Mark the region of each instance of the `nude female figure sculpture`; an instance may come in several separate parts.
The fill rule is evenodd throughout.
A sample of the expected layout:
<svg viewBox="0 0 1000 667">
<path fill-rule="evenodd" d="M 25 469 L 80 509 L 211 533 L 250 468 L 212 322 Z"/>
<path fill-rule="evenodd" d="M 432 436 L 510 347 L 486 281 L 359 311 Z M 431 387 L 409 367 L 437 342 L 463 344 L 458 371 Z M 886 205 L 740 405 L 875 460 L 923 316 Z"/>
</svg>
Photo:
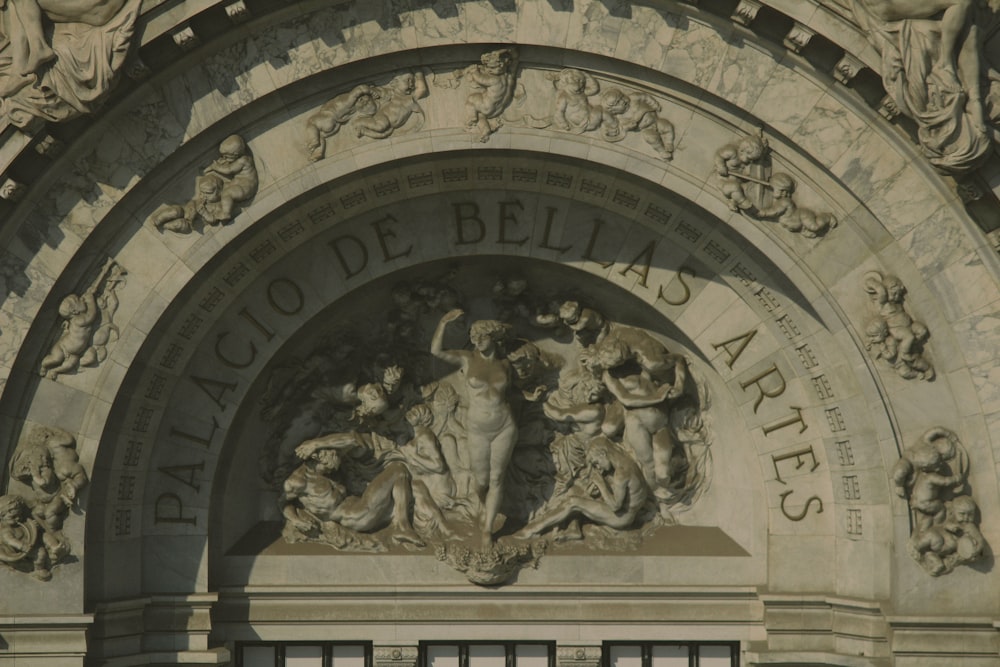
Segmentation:
<svg viewBox="0 0 1000 667">
<path fill-rule="evenodd" d="M 460 366 L 468 398 L 468 408 L 466 416 L 466 445 L 476 492 L 483 504 L 481 527 L 483 546 L 488 549 L 493 543 L 493 525 L 503 498 L 505 476 L 518 436 L 518 429 L 506 394 L 512 380 L 512 370 L 509 362 L 500 356 L 499 345 L 508 330 L 508 326 L 496 320 L 478 320 L 471 325 L 469 336 L 474 350 L 443 350 L 443 340 L 446 327 L 464 314 L 460 308 L 444 314 L 434 333 L 431 344 L 431 354 L 451 364 Z"/>
</svg>

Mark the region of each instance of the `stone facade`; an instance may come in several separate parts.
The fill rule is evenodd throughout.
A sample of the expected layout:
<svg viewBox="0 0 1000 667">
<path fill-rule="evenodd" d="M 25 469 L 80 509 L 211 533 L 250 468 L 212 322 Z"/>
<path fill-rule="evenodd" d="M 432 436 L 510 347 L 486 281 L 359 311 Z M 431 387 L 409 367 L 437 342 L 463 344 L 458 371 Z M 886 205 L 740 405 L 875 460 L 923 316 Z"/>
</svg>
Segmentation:
<svg viewBox="0 0 1000 667">
<path fill-rule="evenodd" d="M 958 1 L 936 13 L 893 14 L 892 2 L 831 0 L 700 1 L 519 0 L 212 2 L 146 0 L 61 9 L 14 1 L 0 8 L 0 46 L 16 56 L 0 68 L 0 276 L 0 415 L 5 471 L 0 508 L 0 665 L 232 665 L 243 642 L 370 641 L 378 665 L 421 665 L 423 641 L 551 641 L 558 664 L 599 665 L 606 642 L 735 642 L 740 665 L 984 666 L 1000 662 L 1000 583 L 992 552 L 1000 542 L 999 258 L 993 244 L 1000 191 L 992 92 L 996 15 Z M 75 62 L 74 38 L 92 50 L 93 72 Z"/>
</svg>

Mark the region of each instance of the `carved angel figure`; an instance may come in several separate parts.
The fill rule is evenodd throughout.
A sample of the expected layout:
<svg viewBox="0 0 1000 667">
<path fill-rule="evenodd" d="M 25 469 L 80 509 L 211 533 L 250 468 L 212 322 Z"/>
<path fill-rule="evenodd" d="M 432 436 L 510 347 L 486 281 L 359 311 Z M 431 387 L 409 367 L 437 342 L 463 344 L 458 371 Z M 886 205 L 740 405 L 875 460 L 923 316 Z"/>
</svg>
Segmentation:
<svg viewBox="0 0 1000 667">
<path fill-rule="evenodd" d="M 165 204 L 156 209 L 147 220 L 161 231 L 166 230 L 182 234 L 193 232 L 195 220 L 200 219 L 205 225 L 214 226 L 227 223 L 233 219 L 237 205 L 250 199 L 255 195 L 258 187 L 258 175 L 253 156 L 244 140 L 239 135 L 231 135 L 222 141 L 219 147 L 219 157 L 206 167 L 196 181 L 196 194 L 186 205 Z"/>
<path fill-rule="evenodd" d="M 865 331 L 867 338 L 866 346 L 876 358 L 880 358 L 892 365 L 899 375 L 906 379 L 918 378 L 931 381 L 935 376 L 934 367 L 923 357 L 923 345 L 929 337 L 929 332 L 923 324 L 914 320 L 904 305 L 906 290 L 901 280 L 895 276 L 884 276 L 878 272 L 872 271 L 865 274 L 864 287 L 876 311 L 876 315 L 869 321 Z"/>
<path fill-rule="evenodd" d="M 374 99 L 376 103 L 373 107 L 369 105 L 363 105 L 359 108 L 356 116 L 351 122 L 358 137 L 385 138 L 404 125 L 415 115 L 419 119 L 413 127 L 416 131 L 423 123 L 424 113 L 417 101 L 426 96 L 428 91 L 424 73 L 419 71 L 405 73 L 395 76 L 388 85 L 375 89 Z"/>
<path fill-rule="evenodd" d="M 456 79 L 465 81 L 470 91 L 466 99 L 466 126 L 469 132 L 477 133 L 479 141 L 485 143 L 502 125 L 501 116 L 514 98 L 516 90 L 516 80 L 518 64 L 518 54 L 516 49 L 505 48 L 484 53 L 478 62 L 454 73 Z"/>
<path fill-rule="evenodd" d="M 561 130 L 581 133 L 599 129 L 604 111 L 600 104 L 590 102 L 589 97 L 597 95 L 600 91 L 600 85 L 594 77 L 588 73 L 577 69 L 567 68 L 550 77 L 557 91 L 552 118 L 553 123 Z"/>
<path fill-rule="evenodd" d="M 98 108 L 112 87 L 127 54 L 140 4 L 139 0 L 6 0 L 0 3 L 0 107 L 4 116 L 21 127 L 33 117 L 58 122 L 91 112 Z"/>
<path fill-rule="evenodd" d="M 119 306 L 117 291 L 125 282 L 126 271 L 109 257 L 96 282 L 81 295 L 67 295 L 59 305 L 59 314 L 63 318 L 62 332 L 50 351 L 41 362 L 40 375 L 54 380 L 58 375 L 76 372 L 80 366 L 95 366 L 107 357 L 107 345 L 117 339 L 119 332 L 113 318 Z"/>
<path fill-rule="evenodd" d="M 853 9 L 859 23 L 881 55 L 884 86 L 900 111 L 917 122 L 919 140 L 929 160 L 940 169 L 954 173 L 961 173 L 977 167 L 992 146 L 981 87 L 982 70 L 988 66 L 983 61 L 981 27 L 987 21 L 986 12 L 996 11 L 1000 4 L 994 0 L 854 0 Z"/>
<path fill-rule="evenodd" d="M 307 119 L 306 130 L 307 139 L 306 146 L 311 161 L 317 161 L 325 157 L 326 145 L 326 139 L 336 134 L 353 116 L 360 109 L 365 108 L 373 115 L 376 110 L 373 97 L 374 91 L 373 86 L 366 84 L 361 84 L 350 91 L 337 96 L 323 105 L 321 109 Z"/>
<path fill-rule="evenodd" d="M 892 477 L 897 494 L 907 500 L 912 513 L 913 523 L 908 549 L 912 557 L 929 573 L 935 576 L 952 571 L 956 565 L 975 561 L 982 555 L 984 540 L 976 524 L 977 506 L 971 497 L 962 493 L 966 489 L 968 470 L 968 456 L 956 433 L 941 427 L 935 427 L 927 431 L 916 444 L 908 448 L 893 470 Z"/>
</svg>

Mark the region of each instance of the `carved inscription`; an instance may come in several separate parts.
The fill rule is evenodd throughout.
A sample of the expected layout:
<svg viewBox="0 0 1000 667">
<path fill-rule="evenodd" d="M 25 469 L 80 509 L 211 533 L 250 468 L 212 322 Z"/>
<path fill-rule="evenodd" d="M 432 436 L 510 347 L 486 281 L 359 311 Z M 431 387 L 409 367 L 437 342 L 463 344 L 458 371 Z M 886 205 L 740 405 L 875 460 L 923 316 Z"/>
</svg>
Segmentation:
<svg viewBox="0 0 1000 667">
<path fill-rule="evenodd" d="M 257 362 L 263 345 L 278 342 L 273 318 L 294 317 L 306 306 L 306 296 L 301 287 L 291 279 L 280 277 L 272 280 L 265 286 L 258 302 L 267 305 L 262 309 L 241 308 L 230 321 L 229 326 L 217 335 L 213 347 L 215 360 L 220 364 L 219 371 L 245 369 Z M 206 462 L 203 456 L 193 455 L 186 459 L 181 455 L 169 465 L 159 466 L 157 471 L 170 491 L 161 492 L 154 502 L 154 524 L 177 524 L 197 526 L 197 516 L 188 510 L 189 499 L 201 493 Z M 191 388 L 205 398 L 216 409 L 209 422 L 201 427 L 170 425 L 167 434 L 174 446 L 183 445 L 207 452 L 218 445 L 219 416 L 230 407 L 228 396 L 239 388 L 241 381 L 234 376 L 204 372 L 204 374 L 190 373 L 185 379 Z M 189 452 L 188 448 L 179 448 L 177 452 Z"/>
</svg>

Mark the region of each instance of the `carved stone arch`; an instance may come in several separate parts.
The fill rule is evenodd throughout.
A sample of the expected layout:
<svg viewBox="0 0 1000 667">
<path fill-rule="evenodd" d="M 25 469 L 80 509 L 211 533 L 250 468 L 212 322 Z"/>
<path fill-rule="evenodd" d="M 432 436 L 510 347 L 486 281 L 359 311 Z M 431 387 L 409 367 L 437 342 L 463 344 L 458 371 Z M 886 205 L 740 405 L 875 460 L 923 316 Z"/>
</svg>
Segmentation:
<svg viewBox="0 0 1000 667">
<path fill-rule="evenodd" d="M 738 331 L 714 341 L 704 331 L 743 310 L 754 313 L 777 357 L 796 371 L 795 388 L 823 442 L 823 473 L 808 482 L 825 509 L 783 494 L 791 475 L 813 466 L 802 453 L 817 431 L 770 450 L 766 436 L 751 436 L 758 459 L 752 487 L 768 498 L 767 549 L 753 539 L 736 543 L 759 556 L 750 569 L 733 568 L 734 584 L 703 590 L 718 606 L 681 615 L 704 635 L 721 636 L 712 614 L 733 614 L 750 659 L 765 664 L 837 661 L 861 653 L 866 664 L 920 664 L 920 660 L 991 660 L 996 648 L 992 557 L 933 579 L 905 552 L 913 527 L 895 461 L 920 442 L 946 439 L 934 426 L 956 433 L 969 459 L 963 479 L 979 506 L 977 520 L 987 543 L 996 543 L 994 354 L 997 260 L 951 188 L 923 160 L 917 147 L 848 89 L 836 87 L 824 69 L 705 9 L 684 4 L 460 3 L 384 10 L 381 5 L 297 3 L 223 34 L 119 96 L 35 182 L 18 206 L 6 205 L 7 295 L 3 307 L 5 461 L 16 462 L 42 426 L 68 432 L 92 485 L 81 492 L 85 516 L 67 515 L 64 531 L 79 559 L 56 566 L 51 584 L 22 583 L 24 573 L 0 571 L 18 586 L 12 616 L 63 614 L 38 626 L 75 643 L 68 654 L 144 661 L 163 647 L 188 651 L 183 659 L 218 664 L 226 658 L 218 643 L 251 636 L 240 605 L 259 606 L 258 628 L 271 633 L 293 596 L 281 590 L 258 600 L 219 590 L 211 563 L 220 554 L 192 537 L 162 541 L 148 521 L 170 507 L 163 482 L 206 491 L 206 512 L 232 513 L 224 485 L 202 480 L 196 459 L 171 458 L 179 446 L 163 416 L 176 372 L 163 361 L 186 362 L 198 336 L 211 357 L 222 329 L 196 329 L 192 314 L 241 304 L 245 281 L 266 279 L 269 254 L 290 251 L 303 230 L 365 229 L 368 254 L 403 252 L 359 210 L 419 210 L 425 186 L 442 202 L 467 191 L 474 202 L 535 201 L 528 244 L 498 244 L 514 257 L 530 257 L 545 229 L 545 200 L 605 211 L 627 230 L 609 268 L 577 256 L 586 286 L 599 279 L 639 294 L 678 258 L 700 253 L 702 266 L 719 265 L 697 310 L 737 303 L 707 324 L 689 315 L 693 334 L 680 344 L 720 377 L 748 432 L 759 430 L 754 390 L 770 359 L 730 377 L 724 359 L 743 351 Z M 96 363 L 39 380 L 36 372 L 60 341 L 60 302 L 92 285 L 121 299 L 110 320 L 120 331 Z M 769 164 L 743 163 L 753 177 L 784 186 L 797 208 L 826 223 L 812 231 L 800 215 L 774 212 L 776 186 L 736 191 L 715 175 L 717 154 L 762 131 L 769 144 Z M 465 132 L 480 56 L 517 49 L 511 100 L 477 113 L 475 133 Z M 689 581 L 682 566 L 676 574 L 616 588 L 619 603 L 640 598 L 640 628 L 660 628 L 672 609 L 695 609 L 669 587 Z M 316 163 L 299 144 L 310 116 L 362 84 L 375 105 L 348 113 Z M 867 325 L 890 314 L 919 321 L 931 334 L 903 359 L 865 348 Z M 151 56 L 172 33 L 185 46 L 200 26 L 192 3 L 177 3 L 172 12 L 144 14 L 143 50 Z M 833 4 L 802 17 L 787 3 L 767 3 L 839 45 L 854 47 L 863 36 Z M 246 144 L 253 172 L 208 179 L 201 173 L 234 133 Z M 929 606 L 960 589 L 964 598 L 945 611 L 952 633 L 928 650 Z M 584 102 L 556 128 L 557 96 L 575 75 L 585 79 Z M 649 112 L 616 126 L 605 118 L 612 88 Z M 410 67 L 426 73 L 427 93 L 392 93 L 397 73 Z M 586 635 L 594 620 L 572 621 L 557 604 L 532 613 Z M 875 306 L 894 275 L 908 291 L 886 315 Z M 661 239 L 668 259 L 642 279 L 648 239 Z M 24 648 L 33 630 L 1 632 L 21 639 L 14 652 L 54 664 L 46 649 Z M 814 309 L 810 317 L 787 318 L 780 299 L 794 293 Z M 424 618 L 417 591 L 392 623 Z M 109 288 L 109 255 L 127 274 L 125 286 Z M 455 595 L 455 609 L 470 610 L 480 599 L 474 589 Z M 545 597 L 546 555 L 530 594 Z M 33 487 L 11 478 L 7 490 L 30 496 Z M 878 55 L 863 45 L 855 56 L 872 66 Z M 734 12 L 734 21 L 754 27 L 750 9 Z M 212 426 L 188 433 L 187 453 Z M 797 344 L 815 341 L 816 367 Z M 8 137 L 5 156 L 29 147 Z M 438 565 L 435 584 L 459 575 Z M 820 527 L 800 532 L 799 511 Z M 324 627 L 346 634 L 347 615 Z M 79 642 L 95 614 L 89 649 Z M 433 613 L 442 625 L 464 612 Z M 522 608 L 510 605 L 502 612 L 523 621 Z M 421 113 L 399 111 L 406 95 Z M 248 241 L 264 234 L 277 251 Z M 496 248 L 471 243 L 468 250 L 497 254 Z M 268 555 L 260 568 L 283 567 Z"/>
</svg>

